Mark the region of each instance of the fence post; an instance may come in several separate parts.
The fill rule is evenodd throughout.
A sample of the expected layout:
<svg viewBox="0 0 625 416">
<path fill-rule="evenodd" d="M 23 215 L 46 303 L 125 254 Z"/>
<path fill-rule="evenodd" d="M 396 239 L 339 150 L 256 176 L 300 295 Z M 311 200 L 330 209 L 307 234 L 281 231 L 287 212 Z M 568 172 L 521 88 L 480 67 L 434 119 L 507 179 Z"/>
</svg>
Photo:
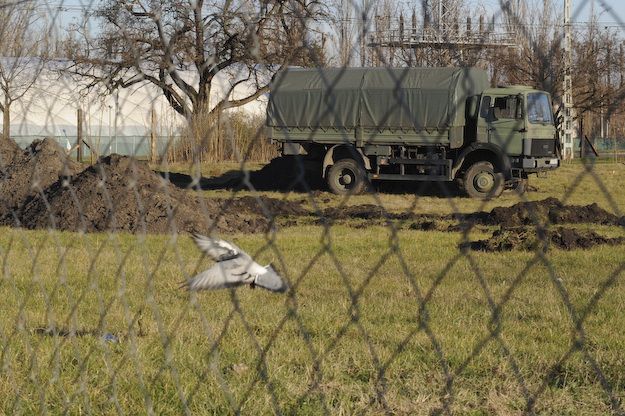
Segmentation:
<svg viewBox="0 0 625 416">
<path fill-rule="evenodd" d="M 156 131 L 155 133 L 156 127 L 156 118 L 155 111 L 153 108 L 151 111 L 151 131 L 150 154 L 150 160 L 153 164 L 157 162 L 156 137 Z"/>
<path fill-rule="evenodd" d="M 82 152 L 83 130 L 83 116 L 82 109 L 79 108 L 77 111 L 77 161 L 82 164 Z"/>
</svg>

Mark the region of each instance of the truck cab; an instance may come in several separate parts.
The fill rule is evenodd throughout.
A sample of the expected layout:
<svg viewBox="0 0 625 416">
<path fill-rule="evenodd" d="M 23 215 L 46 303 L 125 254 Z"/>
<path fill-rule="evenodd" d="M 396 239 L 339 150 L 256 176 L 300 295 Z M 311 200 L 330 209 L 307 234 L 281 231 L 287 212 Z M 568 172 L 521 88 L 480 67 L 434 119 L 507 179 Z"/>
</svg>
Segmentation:
<svg viewBox="0 0 625 416">
<path fill-rule="evenodd" d="M 548 93 L 522 86 L 508 86 L 485 90 L 481 96 L 477 125 L 477 132 L 476 141 L 484 143 L 490 143 L 501 149 L 509 158 L 513 176 L 530 173 L 544 172 L 559 167 L 559 161 L 556 154 L 555 128 L 551 104 L 551 99 Z"/>
</svg>

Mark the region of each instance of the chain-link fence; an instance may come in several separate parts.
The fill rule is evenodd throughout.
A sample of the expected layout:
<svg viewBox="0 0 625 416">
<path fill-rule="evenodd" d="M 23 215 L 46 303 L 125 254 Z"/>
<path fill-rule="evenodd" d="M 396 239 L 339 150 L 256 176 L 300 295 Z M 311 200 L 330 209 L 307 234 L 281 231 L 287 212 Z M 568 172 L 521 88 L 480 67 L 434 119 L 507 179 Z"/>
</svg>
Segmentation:
<svg viewBox="0 0 625 416">
<path fill-rule="evenodd" d="M 624 414 L 625 385 L 623 286 L 624 203 L 619 155 L 600 153 L 620 148 L 624 88 L 623 11 L 603 1 L 570 4 L 571 25 L 563 25 L 567 2 L 494 2 L 444 1 L 210 2 L 109 0 L 101 2 L 5 2 L 0 8 L 2 108 L 0 236 L 2 313 L 0 320 L 0 390 L 2 414 L 364 414 Z M 142 144 L 142 154 L 100 150 L 130 137 Z M 566 159 L 566 138 L 556 132 L 571 129 L 587 147 L 582 159 L 576 146 Z M 92 164 L 75 160 L 84 145 L 102 157 Z M 564 41 L 567 28 L 573 37 L 570 50 Z M 257 124 L 267 105 L 267 126 Z M 266 268 L 251 265 L 241 249 Z M 573 113 L 567 113 L 567 94 L 571 94 Z M 209 236 L 195 244 L 193 233 Z M 197 285 L 222 289 L 194 291 Z M 573 68 L 563 66 L 569 53 Z"/>
</svg>

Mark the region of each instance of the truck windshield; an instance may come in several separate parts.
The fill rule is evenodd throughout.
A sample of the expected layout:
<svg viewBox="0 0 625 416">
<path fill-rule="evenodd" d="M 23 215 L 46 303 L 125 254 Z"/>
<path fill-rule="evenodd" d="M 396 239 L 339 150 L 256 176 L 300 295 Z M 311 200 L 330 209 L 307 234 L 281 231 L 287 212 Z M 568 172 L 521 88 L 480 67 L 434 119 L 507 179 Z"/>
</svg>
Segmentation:
<svg viewBox="0 0 625 416">
<path fill-rule="evenodd" d="M 532 94 L 528 94 L 527 105 L 528 103 L 528 117 L 530 123 L 553 124 L 551 108 L 548 94 L 536 93 Z"/>
</svg>

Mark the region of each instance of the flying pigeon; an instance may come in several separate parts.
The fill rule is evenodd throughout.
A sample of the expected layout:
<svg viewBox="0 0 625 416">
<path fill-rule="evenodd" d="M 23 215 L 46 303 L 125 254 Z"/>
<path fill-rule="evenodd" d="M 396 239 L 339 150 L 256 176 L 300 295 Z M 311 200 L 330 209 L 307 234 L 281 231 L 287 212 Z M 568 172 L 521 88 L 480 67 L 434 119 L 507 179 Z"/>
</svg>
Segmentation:
<svg viewBox="0 0 625 416">
<path fill-rule="evenodd" d="M 183 283 L 181 287 L 185 287 L 189 290 L 214 290 L 228 288 L 249 284 L 252 288 L 259 286 L 274 292 L 284 293 L 287 285 L 271 264 L 263 267 L 257 263 L 246 253 L 232 243 L 225 240 L 194 233 L 193 238 L 198 248 L 218 262 L 209 268 Z"/>
</svg>

